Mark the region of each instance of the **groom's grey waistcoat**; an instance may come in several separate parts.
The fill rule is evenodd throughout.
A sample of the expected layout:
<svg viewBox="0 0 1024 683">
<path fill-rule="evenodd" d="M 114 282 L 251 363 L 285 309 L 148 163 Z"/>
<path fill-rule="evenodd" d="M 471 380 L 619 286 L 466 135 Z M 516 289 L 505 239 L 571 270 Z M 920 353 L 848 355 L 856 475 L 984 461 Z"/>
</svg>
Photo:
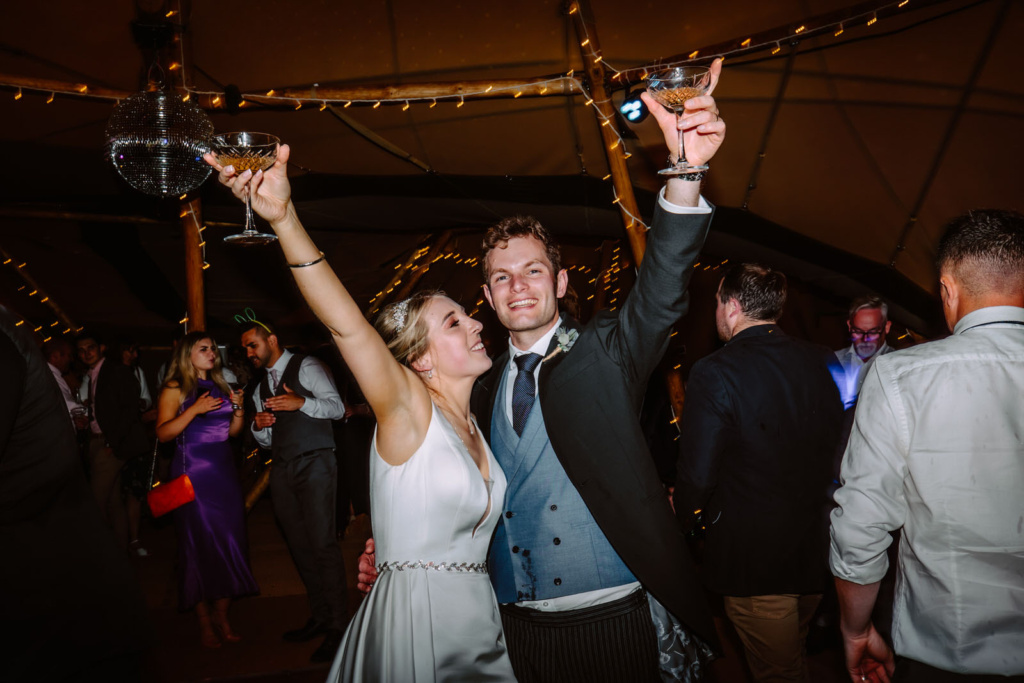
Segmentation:
<svg viewBox="0 0 1024 683">
<path fill-rule="evenodd" d="M 524 600 L 541 600 L 627 584 L 637 580 L 614 550 L 560 464 L 551 446 L 537 396 L 521 437 L 516 434 L 501 406 L 505 405 L 506 378 L 499 390 L 490 430 L 492 450 L 508 480 L 503 514 L 490 548 L 488 562 L 490 575 L 499 603 L 512 603 Z"/>
</svg>

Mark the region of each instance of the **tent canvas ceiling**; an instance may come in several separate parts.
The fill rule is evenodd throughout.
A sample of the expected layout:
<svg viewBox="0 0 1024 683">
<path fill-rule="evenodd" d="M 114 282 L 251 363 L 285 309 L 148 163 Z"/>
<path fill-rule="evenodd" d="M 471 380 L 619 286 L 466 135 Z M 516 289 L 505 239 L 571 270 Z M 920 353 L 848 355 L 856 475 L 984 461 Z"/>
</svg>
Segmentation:
<svg viewBox="0 0 1024 683">
<path fill-rule="evenodd" d="M 1024 62 L 1024 4 L 1007 0 L 912 2 L 867 27 L 862 18 L 815 38 L 727 60 L 717 98 L 730 131 L 706 183 L 705 194 L 719 206 L 741 210 L 720 212 L 708 250 L 723 258 L 759 253 L 802 263 L 823 288 L 846 295 L 858 287 L 933 291 L 935 245 L 945 220 L 972 207 L 1020 208 L 1019 160 L 1024 156 L 1024 89 L 1017 75 Z M 342 112 L 434 169 L 430 174 L 372 144 L 317 105 L 245 108 L 236 114 L 210 112 L 216 130 L 259 130 L 276 134 L 292 145 L 296 200 L 315 237 L 361 301 L 369 301 L 388 280 L 393 268 L 440 231 L 455 231 L 450 251 L 471 256 L 486 225 L 509 213 L 535 213 L 570 245 L 569 263 L 592 269 L 574 273 L 574 285 L 586 299 L 602 240 L 623 238 L 597 121 L 582 95 L 510 99 L 395 103 L 353 105 Z M 247 94 L 294 88 L 528 78 L 583 72 L 579 42 L 564 2 L 463 3 L 393 0 L 362 2 L 255 2 L 244 5 L 195 1 L 185 13 L 185 80 L 195 92 L 220 92 L 230 84 Z M 146 198 L 126 187 L 103 158 L 104 129 L 113 103 L 42 92 L 0 87 L 0 131 L 7 152 L 0 185 L 0 245 L 16 256 L 76 323 L 171 331 L 183 314 L 184 278 L 177 202 Z M 0 85 L 6 76 L 66 81 L 129 91 L 139 90 L 148 68 L 131 36 L 136 6 L 128 1 L 60 2 L 3 4 L 0 8 Z M 591 1 L 603 62 L 621 70 L 728 41 L 848 7 L 846 0 L 721 0 L 707 3 Z M 207 316 L 225 322 L 247 304 L 296 323 L 306 319 L 275 248 L 236 250 L 219 240 L 239 228 L 219 225 L 207 229 Z M 632 179 L 648 217 L 666 150 L 651 120 L 622 128 Z M 476 300 L 480 274 L 453 257 L 422 280 Z M 242 209 L 212 179 L 201 189 L 205 221 L 238 224 Z M 34 304 L 9 286 L 0 296 L 28 317 Z M 928 297 L 905 299 L 908 316 L 925 321 L 935 311 L 911 310 Z M 177 3 L 137 0 L 142 9 L 175 8 Z M 841 266 L 815 261 L 831 255 L 848 256 Z M 139 217 L 148 222 L 115 222 L 111 216 Z M 803 247 L 799 258 L 789 252 L 796 239 Z"/>
</svg>

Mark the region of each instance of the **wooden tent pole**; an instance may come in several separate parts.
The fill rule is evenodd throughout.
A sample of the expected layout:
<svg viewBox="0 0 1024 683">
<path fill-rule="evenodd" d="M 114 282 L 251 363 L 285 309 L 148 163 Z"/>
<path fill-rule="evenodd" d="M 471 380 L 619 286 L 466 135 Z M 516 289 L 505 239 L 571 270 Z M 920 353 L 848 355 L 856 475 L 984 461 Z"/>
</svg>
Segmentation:
<svg viewBox="0 0 1024 683">
<path fill-rule="evenodd" d="M 466 101 L 558 96 L 575 96 L 583 94 L 577 80 L 562 75 L 536 78 L 426 83 L 401 85 L 295 88 L 272 91 L 273 95 L 250 93 L 244 93 L 245 101 L 294 109 L 297 100 L 302 100 L 313 106 L 325 101 L 329 103 L 347 101 L 367 103 L 377 101 L 400 105 L 406 100 L 444 99 L 451 103 L 455 97 Z M 0 73 L 0 87 L 45 93 L 71 95 L 89 100 L 122 100 L 135 92 L 88 85 L 84 83 L 33 78 Z M 229 105 L 221 93 L 194 93 L 195 100 L 200 107 L 207 110 L 226 110 Z"/>
<path fill-rule="evenodd" d="M 622 218 L 637 267 L 641 264 L 646 246 L 646 233 L 643 226 L 630 216 L 641 216 L 634 193 L 621 141 L 613 129 L 616 125 L 615 113 L 606 79 L 607 74 L 600 60 L 600 50 L 596 25 L 588 3 L 584 0 L 574 0 L 570 12 L 575 21 L 577 36 L 581 44 L 581 53 L 590 81 L 593 104 L 604 143 L 606 155 Z M 686 396 L 683 381 L 678 370 L 670 369 L 665 372 L 665 380 L 675 416 L 680 416 Z M 594 311 L 600 310 L 597 305 L 603 298 L 603 271 L 598 277 Z"/>
<path fill-rule="evenodd" d="M 620 212 L 637 265 L 642 261 L 646 245 L 646 236 L 643 226 L 629 216 L 640 216 L 627 165 L 623 146 L 615 131 L 616 123 L 615 111 L 611 101 L 611 93 L 607 85 L 605 69 L 599 60 L 600 50 L 596 28 L 589 6 L 585 0 L 573 0 L 578 11 L 572 12 L 579 41 L 586 44 L 580 51 L 590 80 L 591 98 L 605 150 L 612 181 L 618 200 Z"/>
<path fill-rule="evenodd" d="M 183 238 L 188 331 L 206 331 L 206 323 L 203 244 L 204 246 L 201 200 L 198 195 L 193 197 L 188 194 L 181 196 L 180 223 Z M 176 34 L 176 39 L 159 50 L 158 59 L 172 86 L 180 91 L 186 91 L 188 84 L 188 63 L 191 59 L 191 46 L 188 40 L 189 35 L 187 23 Z M 191 0 L 172 0 L 179 17 L 186 18 L 191 16 Z M 177 61 L 178 69 L 170 66 Z"/>
<path fill-rule="evenodd" d="M 188 322 L 188 331 L 205 331 L 206 326 L 202 248 L 203 240 L 200 230 L 201 222 L 201 200 L 197 198 L 183 200 L 180 223 L 184 244 L 184 261 L 186 281 L 186 298 Z"/>
</svg>

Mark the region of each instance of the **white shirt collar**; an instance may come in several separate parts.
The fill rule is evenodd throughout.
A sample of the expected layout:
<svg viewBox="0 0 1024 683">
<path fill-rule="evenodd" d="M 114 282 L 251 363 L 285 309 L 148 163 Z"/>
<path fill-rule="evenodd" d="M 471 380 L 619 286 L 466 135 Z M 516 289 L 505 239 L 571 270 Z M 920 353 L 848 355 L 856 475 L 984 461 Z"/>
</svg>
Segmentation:
<svg viewBox="0 0 1024 683">
<path fill-rule="evenodd" d="M 282 353 L 277 362 L 267 370 L 275 370 L 279 378 L 282 375 L 293 355 L 289 350 L 285 349 Z"/>
<path fill-rule="evenodd" d="M 960 334 L 975 326 L 1004 322 L 1024 322 L 1024 308 L 1012 306 L 993 306 L 975 310 L 961 318 L 955 325 L 953 334 Z"/>
<path fill-rule="evenodd" d="M 550 329 L 527 350 L 521 350 L 514 345 L 510 335 L 509 342 L 509 362 L 514 365 L 514 359 L 518 356 L 527 353 L 536 353 L 542 356 L 545 355 L 552 339 L 562 322 L 560 315 Z"/>
</svg>

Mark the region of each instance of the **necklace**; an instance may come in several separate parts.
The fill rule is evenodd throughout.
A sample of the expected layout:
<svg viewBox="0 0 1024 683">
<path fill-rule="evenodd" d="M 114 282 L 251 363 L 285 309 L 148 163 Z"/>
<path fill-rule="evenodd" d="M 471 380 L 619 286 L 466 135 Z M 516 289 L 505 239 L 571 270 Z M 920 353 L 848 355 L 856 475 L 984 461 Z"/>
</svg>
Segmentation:
<svg viewBox="0 0 1024 683">
<path fill-rule="evenodd" d="M 439 402 L 438 407 L 446 417 L 451 425 L 455 427 L 456 433 L 462 441 L 457 428 L 457 424 L 458 420 L 455 419 L 455 414 L 448 406 L 447 400 L 438 393 Z M 466 430 L 471 437 L 475 436 L 476 432 L 474 428 L 472 419 L 468 417 L 464 419 L 466 426 Z M 466 445 L 463 440 L 463 445 Z"/>
<path fill-rule="evenodd" d="M 439 406 L 454 428 L 459 420 L 454 419 L 455 415 L 445 406 Z M 473 426 L 473 423 L 471 419 L 465 418 L 466 430 L 470 436 L 475 436 L 476 432 Z"/>
<path fill-rule="evenodd" d="M 459 421 L 456 417 L 456 413 L 451 409 L 450 404 L 446 397 L 435 389 L 428 387 L 428 392 L 437 399 L 434 402 L 442 411 L 452 426 L 455 427 Z M 470 415 L 462 418 L 466 426 L 466 430 L 470 436 L 475 436 L 476 432 Z"/>
</svg>

